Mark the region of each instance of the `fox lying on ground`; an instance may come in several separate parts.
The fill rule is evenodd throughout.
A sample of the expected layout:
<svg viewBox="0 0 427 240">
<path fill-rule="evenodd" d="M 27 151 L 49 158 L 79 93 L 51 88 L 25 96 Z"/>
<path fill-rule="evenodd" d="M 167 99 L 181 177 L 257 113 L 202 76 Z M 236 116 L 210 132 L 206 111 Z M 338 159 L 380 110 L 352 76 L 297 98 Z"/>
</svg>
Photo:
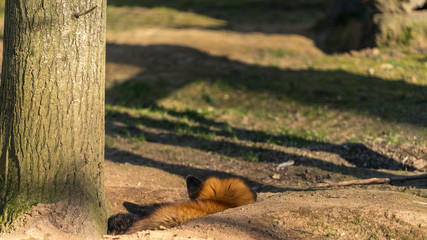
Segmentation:
<svg viewBox="0 0 427 240">
<path fill-rule="evenodd" d="M 131 234 L 139 231 L 169 228 L 177 226 L 188 221 L 239 206 L 254 203 L 256 200 L 256 194 L 241 178 L 226 178 L 222 179 L 214 177 L 209 177 L 203 182 L 193 176 L 189 176 L 186 178 L 188 194 L 191 200 L 187 201 L 167 204 L 159 204 L 154 206 L 148 211 L 134 210 L 138 208 L 138 205 L 127 203 L 128 207 L 124 204 L 128 210 L 133 207 L 132 213 L 128 214 L 118 214 L 109 218 L 108 223 L 108 234 Z"/>
</svg>

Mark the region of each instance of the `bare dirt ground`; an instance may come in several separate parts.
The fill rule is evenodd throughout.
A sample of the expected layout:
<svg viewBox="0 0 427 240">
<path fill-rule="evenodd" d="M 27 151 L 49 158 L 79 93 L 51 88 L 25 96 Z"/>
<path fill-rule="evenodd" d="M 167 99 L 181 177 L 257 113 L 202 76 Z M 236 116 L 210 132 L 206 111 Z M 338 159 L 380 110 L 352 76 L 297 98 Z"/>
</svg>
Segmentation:
<svg viewBox="0 0 427 240">
<path fill-rule="evenodd" d="M 381 186 L 349 187 L 342 189 L 312 189 L 305 187 L 319 180 L 319 172 L 314 169 L 298 166 L 293 166 L 279 171 L 275 168 L 278 164 L 264 163 L 251 163 L 233 159 L 223 159 L 216 154 L 208 154 L 186 147 L 181 148 L 162 146 L 158 143 L 145 142 L 143 148 L 135 149 L 134 144 L 123 139 L 118 141 L 118 146 L 127 150 L 110 149 L 107 153 L 106 178 L 107 193 L 114 213 L 127 212 L 122 205 L 124 201 L 147 205 L 164 202 L 170 202 L 188 199 L 185 190 L 184 175 L 191 174 L 201 177 L 210 175 L 241 176 L 246 178 L 259 195 L 258 203 L 234 209 L 185 224 L 177 228 L 161 231 L 147 231 L 134 235 L 117 237 L 117 239 L 285 239 L 398 239 L 405 235 L 410 239 L 424 239 L 427 232 L 427 215 L 426 198 L 418 195 L 425 194 L 426 181 L 413 181 L 401 186 Z M 330 162 L 344 161 L 335 155 L 325 154 L 323 160 L 325 156 Z M 309 157 L 316 153 L 306 150 L 300 150 L 299 154 Z M 178 160 L 170 160 L 168 155 L 183 156 Z M 388 173 L 377 172 L 377 176 Z M 366 177 L 373 173 L 366 172 Z M 186 161 L 195 158 L 193 162 Z"/>
<path fill-rule="evenodd" d="M 221 160 L 221 156 L 205 153 L 185 147 L 165 147 L 158 143 L 144 142 L 139 150 L 135 148 L 136 143 L 130 143 L 125 139 L 117 138 L 116 149 L 107 149 L 105 171 L 105 188 L 113 213 L 126 212 L 122 202 L 130 202 L 142 205 L 188 200 L 183 175 L 192 174 L 201 177 L 210 175 L 233 176 L 241 176 L 249 180 L 250 184 L 258 193 L 258 202 L 252 205 L 240 207 L 190 222 L 176 228 L 159 231 L 145 231 L 134 235 L 112 236 L 104 236 L 105 239 L 293 239 L 426 239 L 427 231 L 427 202 L 425 197 L 426 181 L 412 181 L 400 186 L 378 185 L 332 189 L 311 189 L 306 186 L 318 181 L 320 175 L 315 170 L 299 166 L 293 166 L 279 171 L 275 170 L 276 164 L 250 163 L 233 159 Z M 78 210 L 60 203 L 55 205 L 40 205 L 35 208 L 33 213 L 26 216 L 26 224 L 10 235 L 3 235 L 0 239 L 23 239 L 27 240 L 46 239 L 98 239 L 84 228 L 86 223 L 81 222 L 83 214 Z M 183 157 L 179 160 L 170 160 L 169 156 L 173 152 Z M 337 156 L 329 156 L 331 160 L 340 161 Z M 309 151 L 300 154 L 311 155 Z M 194 162 L 185 161 L 196 158 Z"/>
<path fill-rule="evenodd" d="M 242 161 L 239 154 L 226 154 L 216 151 L 207 151 L 197 147 L 194 139 L 181 137 L 166 130 L 148 126 L 144 127 L 145 137 L 144 141 L 134 141 L 118 133 L 120 129 L 127 128 L 132 136 L 139 131 L 128 126 L 126 119 L 113 115 L 106 118 L 107 145 L 105 159 L 105 189 L 113 213 L 126 212 L 122 202 L 130 202 L 142 205 L 187 200 L 184 176 L 191 174 L 203 178 L 211 175 L 228 176 L 239 176 L 245 179 L 258 194 L 258 201 L 254 204 L 229 210 L 190 222 L 176 228 L 160 231 L 145 231 L 134 235 L 104 236 L 103 239 L 325 239 L 427 239 L 427 180 L 422 180 L 386 185 L 357 186 L 334 189 L 316 189 L 309 187 L 318 182 L 375 177 L 388 177 L 421 174 L 427 171 L 427 147 L 421 146 L 384 144 L 376 142 L 366 142 L 362 145 L 354 144 L 320 144 L 305 148 L 272 145 L 261 143 L 253 147 L 262 147 L 266 150 L 260 159 L 274 159 L 274 161 Z M 109 35 L 108 59 L 121 59 L 125 54 L 129 60 L 122 64 L 118 61 L 107 63 L 107 74 L 112 83 L 122 81 L 146 72 L 153 74 L 173 74 L 164 70 L 172 63 L 158 59 L 150 59 L 150 52 L 169 45 L 188 47 L 216 56 L 242 62 L 263 64 L 259 54 L 269 49 L 289 49 L 314 58 L 324 55 L 314 45 L 310 39 L 297 35 L 269 35 L 258 33 L 239 33 L 194 29 L 170 29 L 152 28 Z M 26 224 L 12 233 L 0 235 L 0 239 L 93 239 L 100 238 L 85 230 L 82 211 L 59 204 L 53 205 L 39 205 L 21 221 Z M 127 52 L 118 46 L 142 46 L 154 45 L 158 48 L 147 48 L 144 56 L 150 64 L 125 64 L 133 59 L 138 60 L 140 52 Z M 300 66 L 305 61 L 299 58 L 292 62 L 288 57 L 276 64 L 280 67 Z M 242 152 L 252 148 L 233 148 L 237 143 L 243 147 L 248 142 L 236 140 L 222 147 Z M 277 164 L 294 159 L 295 165 L 280 170 L 276 170 Z M 184 62 L 189 60 L 184 53 L 177 51 L 177 59 Z M 242 120 L 242 126 L 261 124 L 249 120 Z M 215 71 L 221 72 L 221 66 L 212 61 Z M 402 165 L 408 166 L 412 171 L 403 171 L 398 168 Z M 190 74 L 188 69 L 180 69 Z M 167 100 L 160 98 L 167 105 Z"/>
</svg>

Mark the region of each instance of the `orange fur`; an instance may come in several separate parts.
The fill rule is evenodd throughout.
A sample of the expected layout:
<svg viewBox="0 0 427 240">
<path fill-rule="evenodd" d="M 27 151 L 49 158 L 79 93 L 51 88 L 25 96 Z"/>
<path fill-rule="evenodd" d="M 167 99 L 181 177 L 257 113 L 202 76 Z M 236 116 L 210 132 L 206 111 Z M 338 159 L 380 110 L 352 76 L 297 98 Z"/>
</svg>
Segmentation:
<svg viewBox="0 0 427 240">
<path fill-rule="evenodd" d="M 124 234 L 129 234 L 144 230 L 148 230 L 174 227 L 191 220 L 199 218 L 231 208 L 256 202 L 256 194 L 246 185 L 244 181 L 238 178 L 231 178 L 221 179 L 214 177 L 209 177 L 200 186 L 194 196 L 193 200 L 184 202 L 168 204 L 160 207 L 146 217 L 135 221 L 131 227 Z"/>
</svg>

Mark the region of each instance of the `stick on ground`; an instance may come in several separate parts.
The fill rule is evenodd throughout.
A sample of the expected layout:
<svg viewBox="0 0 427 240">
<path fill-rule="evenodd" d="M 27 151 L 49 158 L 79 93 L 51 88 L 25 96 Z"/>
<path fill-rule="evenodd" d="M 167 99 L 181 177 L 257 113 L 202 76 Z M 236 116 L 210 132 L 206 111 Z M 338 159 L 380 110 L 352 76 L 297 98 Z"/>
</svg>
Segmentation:
<svg viewBox="0 0 427 240">
<path fill-rule="evenodd" d="M 427 179 L 427 174 L 420 174 L 422 175 L 402 176 L 386 178 L 373 178 L 357 180 L 352 180 L 336 182 L 326 183 L 320 183 L 315 185 L 314 187 L 330 187 L 343 186 L 358 185 L 379 184 L 390 183 L 400 181 L 404 181 L 420 179 Z"/>
</svg>

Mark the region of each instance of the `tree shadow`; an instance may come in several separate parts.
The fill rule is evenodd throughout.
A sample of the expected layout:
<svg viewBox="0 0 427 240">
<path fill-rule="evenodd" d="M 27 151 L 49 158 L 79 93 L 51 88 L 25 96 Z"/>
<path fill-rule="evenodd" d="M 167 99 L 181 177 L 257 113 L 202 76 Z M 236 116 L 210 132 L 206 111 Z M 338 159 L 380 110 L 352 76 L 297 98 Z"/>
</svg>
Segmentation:
<svg viewBox="0 0 427 240">
<path fill-rule="evenodd" d="M 151 159 L 123 150 L 118 149 L 113 147 L 106 147 L 105 149 L 107 158 L 113 162 L 122 163 L 128 163 L 140 166 L 144 166 L 156 168 L 168 172 L 172 174 L 178 175 L 184 178 L 189 175 L 195 176 L 201 179 L 204 179 L 208 176 L 216 176 L 221 178 L 230 177 L 237 177 L 243 179 L 248 185 L 252 187 L 256 187 L 257 192 L 273 192 L 296 191 L 303 191 L 300 189 L 279 187 L 262 183 L 248 179 L 248 178 L 230 173 L 228 173 L 211 169 L 203 169 L 171 163 L 162 162 Z"/>
<path fill-rule="evenodd" d="M 349 111 L 381 118 L 390 122 L 405 123 L 420 126 L 427 128 L 427 87 L 408 83 L 402 80 L 386 80 L 379 78 L 359 75 L 340 70 L 303 70 L 297 71 L 252 65 L 222 57 L 213 56 L 192 48 L 170 45 L 152 45 L 146 46 L 107 44 L 107 63 L 131 65 L 143 69 L 132 78 L 111 87 L 107 89 L 107 103 L 130 107 L 144 107 L 156 105 L 157 100 L 166 97 L 189 84 L 202 81 L 215 84 L 220 88 L 247 91 L 260 94 L 266 94 L 271 98 L 278 100 L 290 100 L 311 106 L 332 108 L 342 111 Z M 216 99 L 218 105 L 222 104 L 221 99 Z"/>
<path fill-rule="evenodd" d="M 224 29 L 241 32 L 285 33 L 303 33 L 304 28 L 301 31 L 301 25 L 305 28 L 312 27 L 316 20 L 322 18 L 330 4 L 330 1 L 320 0 L 315 1 L 311 0 L 295 1 L 271 0 L 241 0 L 237 1 L 219 0 L 194 1 L 192 0 L 166 0 L 162 1 L 140 0 L 109 0 L 108 6 L 124 7 L 122 6 L 153 8 L 168 8 L 177 10 L 183 12 L 189 12 L 225 21 L 227 23 L 225 27 L 218 27 Z"/>
<path fill-rule="evenodd" d="M 123 150 L 112 147 L 106 147 L 106 154 L 111 161 L 121 163 L 130 163 L 136 165 L 156 168 L 180 176 L 184 178 L 189 175 L 193 175 L 203 180 L 207 176 L 230 177 L 238 177 L 243 179 L 252 187 L 256 187 L 256 192 L 274 192 L 297 191 L 302 191 L 306 190 L 286 187 L 279 187 L 251 180 L 245 177 L 226 172 L 209 169 L 203 169 L 155 160 L 151 159 Z M 169 145 L 190 147 L 198 149 L 205 150 L 222 154 L 232 157 L 242 157 L 249 151 L 259 151 L 260 149 L 243 146 L 236 144 L 229 145 L 229 142 L 224 142 L 206 141 L 202 139 L 197 139 L 185 137 L 178 137 L 174 135 L 163 135 L 160 137 L 152 134 L 147 136 L 147 141 Z M 392 178 L 400 176 L 398 175 L 378 171 L 374 169 L 362 169 L 355 167 L 350 167 L 323 161 L 318 159 L 305 157 L 292 154 L 288 154 L 274 150 L 263 150 L 263 154 L 270 155 L 274 154 L 279 156 L 282 160 L 292 159 L 297 161 L 296 165 L 315 167 L 327 171 L 353 176 L 359 178 L 368 178 L 372 177 L 383 178 Z M 405 186 L 410 182 L 393 182 L 392 185 L 401 186 Z M 426 188 L 425 184 L 414 184 L 413 186 L 417 188 Z M 161 139 L 168 139 L 168 141 L 158 141 Z M 223 147 L 234 150 L 231 152 Z M 200 147 L 195 143 L 200 141 Z M 110 130 L 107 134 L 113 134 Z"/>
<path fill-rule="evenodd" d="M 339 156 L 359 168 L 385 169 L 398 170 L 405 168 L 409 171 L 416 170 L 409 166 L 405 166 L 391 158 L 385 156 L 373 151 L 360 143 L 356 143 L 334 144 L 309 140 L 297 136 L 280 134 L 273 136 L 264 132 L 231 127 L 222 123 L 218 123 L 206 125 L 206 122 L 210 123 L 213 120 L 199 121 L 199 123 L 205 123 L 198 126 L 191 126 L 185 123 L 154 119 L 149 117 L 134 117 L 126 113 L 121 113 L 117 111 L 109 110 L 107 114 L 108 119 L 107 124 L 111 121 L 124 123 L 124 125 L 116 126 L 109 125 L 106 130 L 106 133 L 111 136 L 115 136 L 119 135 L 127 137 L 143 136 L 146 141 L 159 143 L 169 145 L 188 147 L 205 151 L 215 152 L 222 155 L 243 159 L 247 159 L 249 154 L 257 158 L 257 161 L 280 163 L 285 161 L 296 160 L 296 165 L 300 165 L 316 167 L 324 170 L 343 173 L 360 177 L 366 176 L 366 173 L 359 173 L 353 169 L 345 166 L 338 166 L 334 164 L 320 160 L 260 147 L 252 147 L 246 146 L 230 141 L 220 141 L 198 136 L 173 133 L 154 133 L 142 130 L 136 126 L 139 124 L 151 128 L 172 131 L 179 129 L 186 129 L 188 132 L 203 136 L 208 136 L 209 134 L 253 142 L 264 143 L 272 142 L 277 145 L 292 147 L 305 148 L 314 151 L 321 151 L 333 153 Z M 223 125 L 228 130 L 212 130 L 211 126 Z M 200 120 L 203 117 L 199 115 L 195 118 Z M 194 114 L 184 116 L 191 118 Z M 378 176 L 377 172 L 370 176 Z M 172 114 L 177 111 L 169 110 Z"/>
<path fill-rule="evenodd" d="M 176 127 L 182 127 L 182 123 L 170 122 L 166 120 L 159 120 L 146 117 L 134 117 L 129 114 L 109 111 L 107 115 L 108 120 L 107 123 L 106 134 L 110 136 L 122 136 L 131 138 L 135 136 L 144 136 L 145 141 L 174 146 L 187 147 L 209 152 L 214 152 L 221 155 L 246 160 L 249 154 L 257 157 L 257 161 L 279 163 L 293 160 L 296 166 L 301 166 L 314 167 L 325 171 L 338 173 L 359 178 L 380 177 L 395 177 L 398 175 L 378 171 L 375 169 L 385 169 L 398 170 L 402 169 L 402 164 L 391 158 L 388 158 L 374 151 L 359 143 L 349 143 L 340 145 L 313 141 L 303 139 L 293 136 L 282 136 L 288 140 L 283 144 L 284 146 L 301 147 L 312 150 L 327 151 L 338 155 L 356 167 L 340 165 L 322 160 L 296 154 L 286 153 L 279 150 L 260 147 L 254 147 L 243 145 L 230 141 L 208 139 L 201 137 L 189 135 L 182 135 L 174 133 L 154 133 L 142 130 L 136 126 L 141 123 L 146 127 L 165 130 L 172 130 Z M 144 162 L 144 165 L 152 167 L 160 168 L 166 171 L 174 170 L 173 174 L 178 174 L 184 177 L 188 175 L 193 175 L 203 178 L 204 174 L 199 175 L 199 170 L 191 168 L 193 172 L 185 171 L 188 167 L 177 164 L 169 167 L 163 163 L 158 163 L 153 160 L 147 160 L 136 155 L 120 151 L 123 154 L 132 155 L 132 158 L 121 156 L 128 162 L 137 163 Z M 248 136 L 261 135 L 266 134 L 258 131 L 250 131 L 244 130 L 243 134 L 249 133 L 249 135 L 234 135 L 238 132 L 228 133 L 215 132 L 226 136 L 233 136 L 251 140 Z M 220 176 L 231 176 L 218 171 L 210 173 Z M 202 127 L 196 127 L 195 131 L 212 131 Z M 130 161 L 127 159 L 134 159 L 136 158 L 144 159 L 141 161 Z M 411 171 L 416 170 L 410 167 L 406 167 L 406 170 Z M 111 124 L 120 122 L 124 124 Z M 186 125 L 187 128 L 193 128 L 190 126 Z M 106 150 L 112 150 L 110 147 Z"/>
<path fill-rule="evenodd" d="M 240 0 L 236 1 L 218 0 L 199 1 L 195 0 L 166 0 L 162 1 L 138 0 L 112 0 L 107 3 L 115 7 L 141 7 L 150 9 L 159 8 L 164 12 L 170 9 L 187 13 L 195 13 L 202 16 L 219 20 L 220 24 L 214 24 L 206 26 L 195 25 L 191 23 L 173 24 L 168 27 L 183 28 L 203 28 L 227 30 L 244 33 L 253 32 L 269 34 L 298 34 L 310 38 L 315 42 L 316 46 L 326 52 L 340 52 L 377 46 L 375 42 L 375 35 L 376 27 L 372 19 L 377 10 L 357 0 L 338 1 L 330 0 L 304 0 L 296 1 L 274 0 Z M 153 21 L 161 25 L 166 21 L 160 17 L 156 20 L 148 17 L 141 24 L 151 25 Z"/>
<path fill-rule="evenodd" d="M 291 100 L 310 106 L 333 108 L 342 111 L 350 111 L 382 118 L 387 121 L 405 123 L 426 127 L 426 112 L 421 110 L 426 106 L 427 88 L 402 81 L 390 81 L 372 77 L 367 77 L 343 71 L 331 71 L 303 70 L 299 71 L 283 70 L 272 67 L 261 67 L 210 55 L 188 47 L 165 45 L 154 45 L 146 46 L 107 44 L 107 63 L 122 66 L 133 66 L 141 68 L 136 75 L 124 81 L 112 85 L 106 90 L 108 104 L 132 108 L 150 107 L 174 116 L 188 118 L 199 123 L 199 126 L 191 126 L 187 124 L 145 117 L 136 117 L 107 108 L 107 134 L 112 136 L 121 135 L 143 136 L 147 141 L 176 146 L 184 146 L 225 155 L 230 157 L 245 158 L 250 153 L 257 157 L 259 161 L 279 163 L 291 159 L 296 161 L 298 165 L 314 167 L 328 171 L 346 174 L 361 178 L 372 177 L 392 177 L 396 175 L 374 170 L 382 168 L 397 170 L 403 167 L 399 162 L 373 151 L 362 144 L 354 143 L 341 145 L 309 140 L 296 136 L 283 134 L 273 136 L 265 132 L 235 128 L 207 118 L 195 111 L 180 112 L 157 106 L 157 101 L 190 84 L 201 82 L 222 86 L 233 91 L 249 91 L 255 94 L 263 94 L 277 100 Z M 353 167 L 343 166 L 313 158 L 309 158 L 272 149 L 245 146 L 231 141 L 218 141 L 204 137 L 178 134 L 170 131 L 182 128 L 205 135 L 212 133 L 216 136 L 232 137 L 255 143 L 274 143 L 278 145 L 305 148 L 315 151 L 324 151 L 336 154 L 357 167 L 368 168 L 361 171 Z M 167 130 L 170 132 L 160 134 L 138 128 L 138 124 L 157 129 Z M 164 169 L 163 163 L 158 164 L 149 159 L 150 165 Z M 115 126 L 112 121 L 125 123 L 125 126 Z M 187 168 L 180 164 L 167 169 Z M 221 105 L 220 99 L 214 104 Z M 194 172 L 186 172 L 183 176 Z M 212 130 L 213 127 L 220 130 Z"/>
</svg>

